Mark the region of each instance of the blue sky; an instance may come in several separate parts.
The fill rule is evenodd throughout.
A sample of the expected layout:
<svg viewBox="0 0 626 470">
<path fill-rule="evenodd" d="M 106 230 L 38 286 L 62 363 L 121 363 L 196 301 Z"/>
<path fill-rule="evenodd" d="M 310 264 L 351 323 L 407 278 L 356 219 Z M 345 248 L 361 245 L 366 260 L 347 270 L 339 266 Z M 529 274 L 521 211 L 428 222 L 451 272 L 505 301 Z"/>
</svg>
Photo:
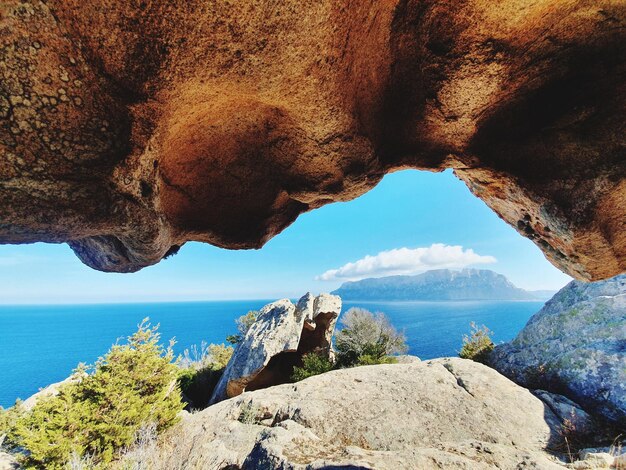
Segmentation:
<svg viewBox="0 0 626 470">
<path fill-rule="evenodd" d="M 260 250 L 230 251 L 199 243 L 188 243 L 173 257 L 133 274 L 100 273 L 82 265 L 66 245 L 39 244 L 15 246 L 9 245 L 0 246 L 0 303 L 69 303 L 241 299 L 271 299 L 283 297 L 298 297 L 307 291 L 326 292 L 336 288 L 346 279 L 416 272 L 439 267 L 476 267 L 494 270 L 507 276 L 515 284 L 526 289 L 559 289 L 571 279 L 551 265 L 536 246 L 502 221 L 460 181 L 451 172 L 431 173 L 410 170 L 387 175 L 376 188 L 354 201 L 332 204 L 302 216 L 291 226 Z"/>
</svg>

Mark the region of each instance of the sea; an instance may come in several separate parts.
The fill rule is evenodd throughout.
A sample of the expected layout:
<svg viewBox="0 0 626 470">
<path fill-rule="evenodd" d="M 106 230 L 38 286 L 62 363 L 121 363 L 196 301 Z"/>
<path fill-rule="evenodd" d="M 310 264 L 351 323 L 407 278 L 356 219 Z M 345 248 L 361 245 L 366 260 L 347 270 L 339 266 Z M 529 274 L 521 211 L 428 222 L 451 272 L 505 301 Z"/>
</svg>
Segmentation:
<svg viewBox="0 0 626 470">
<path fill-rule="evenodd" d="M 152 324 L 159 324 L 163 342 L 176 339 L 175 352 L 179 354 L 194 344 L 224 342 L 226 336 L 235 332 L 235 319 L 251 310 L 258 310 L 271 300 L 243 300 L 239 301 L 224 301 L 82 305 L 64 305 L 0 306 L 0 407 L 11 407 L 17 398 L 25 399 L 47 385 L 65 379 L 79 363 L 91 363 L 107 352 L 111 345 L 133 333 L 142 319 L 149 318 Z M 342 312 L 354 306 L 385 313 L 395 327 L 406 335 L 410 354 L 426 359 L 457 355 L 462 343 L 463 335 L 470 331 L 470 322 L 486 326 L 493 331 L 493 340 L 498 343 L 513 339 L 532 315 L 542 307 L 543 302 L 525 301 L 460 301 L 454 302 L 344 302 Z"/>
</svg>

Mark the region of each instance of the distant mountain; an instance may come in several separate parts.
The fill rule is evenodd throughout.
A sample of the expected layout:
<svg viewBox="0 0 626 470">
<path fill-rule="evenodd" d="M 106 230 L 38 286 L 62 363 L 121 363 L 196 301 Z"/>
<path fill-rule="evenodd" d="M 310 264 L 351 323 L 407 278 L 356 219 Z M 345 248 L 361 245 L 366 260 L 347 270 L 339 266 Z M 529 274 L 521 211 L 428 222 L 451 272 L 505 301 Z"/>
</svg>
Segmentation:
<svg viewBox="0 0 626 470">
<path fill-rule="evenodd" d="M 432 301 L 461 300 L 539 300 L 535 295 L 514 285 L 504 276 L 489 270 L 467 269 L 460 271 L 443 269 L 430 271 L 414 276 L 393 276 L 378 278 L 372 278 L 351 282 L 346 282 L 338 289 L 331 293 L 341 296 L 343 300 L 407 301 L 416 300 Z"/>
<path fill-rule="evenodd" d="M 543 300 L 546 301 L 551 299 L 557 292 L 556 290 L 531 290 L 533 291 L 528 291 L 529 293 L 539 300 Z"/>
</svg>

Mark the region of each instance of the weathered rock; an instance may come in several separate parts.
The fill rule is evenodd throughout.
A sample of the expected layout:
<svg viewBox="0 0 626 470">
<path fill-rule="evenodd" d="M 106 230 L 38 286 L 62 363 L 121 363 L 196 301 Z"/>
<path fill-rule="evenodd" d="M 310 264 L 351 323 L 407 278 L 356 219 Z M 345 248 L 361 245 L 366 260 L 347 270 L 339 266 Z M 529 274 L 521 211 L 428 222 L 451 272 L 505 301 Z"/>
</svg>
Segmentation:
<svg viewBox="0 0 626 470">
<path fill-rule="evenodd" d="M 592 417 L 577 404 L 565 397 L 561 395 L 541 390 L 534 390 L 534 395 L 541 399 L 562 422 L 568 422 L 568 426 L 581 434 L 590 434 L 595 430 L 596 426 Z"/>
<path fill-rule="evenodd" d="M 314 351 L 331 359 L 333 354 L 331 341 L 337 319 L 341 310 L 341 299 L 337 296 L 324 294 L 314 297 L 309 292 L 294 305 L 287 298 L 267 305 L 260 310 L 258 317 L 236 349 L 216 387 L 210 402 L 215 403 L 221 400 L 241 394 L 245 390 L 253 390 L 288 382 L 295 365 L 300 365 L 302 356 L 307 353 Z"/>
<path fill-rule="evenodd" d="M 563 468 L 560 462 L 544 450 L 557 443 L 561 422 L 543 402 L 492 369 L 472 361 L 450 358 L 406 364 L 368 366 L 333 371 L 293 384 L 286 384 L 243 394 L 191 415 L 166 435 L 161 468 L 176 468 L 176 454 L 202 462 L 207 469 L 235 466 L 247 469 L 278 469 L 357 468 L 372 469 L 459 468 L 472 469 Z"/>
<path fill-rule="evenodd" d="M 20 468 L 20 467 L 16 459 L 11 454 L 4 452 L 0 451 L 0 470 L 16 470 Z"/>
<path fill-rule="evenodd" d="M 580 279 L 601 279 L 626 270 L 626 182 L 625 133 L 626 9 L 623 1 L 565 2 L 554 0 L 494 0 L 284 1 L 175 0 L 164 2 L 117 2 L 106 0 L 7 0 L 0 7 L 0 243 L 68 242 L 83 262 L 99 270 L 129 272 L 155 263 L 191 239 L 229 248 L 257 248 L 292 223 L 299 214 L 333 201 L 351 200 L 372 188 L 388 172 L 409 167 L 438 171 L 453 167 L 460 178 L 507 222 L 536 243 L 556 266 Z"/>
<path fill-rule="evenodd" d="M 610 468 L 613 464 L 614 460 L 614 456 L 612 456 L 609 449 L 599 451 L 599 449 L 582 449 L 579 453 L 580 461 L 588 463 L 593 468 Z"/>
<path fill-rule="evenodd" d="M 526 326 L 512 342 L 497 346 L 491 355 L 490 362 L 495 368 L 518 383 L 533 388 L 541 388 L 566 395 L 591 413 L 597 414 L 622 425 L 626 425 L 626 275 L 621 275 L 608 280 L 592 283 L 573 281 L 556 294 L 540 311 L 531 318 Z"/>
</svg>

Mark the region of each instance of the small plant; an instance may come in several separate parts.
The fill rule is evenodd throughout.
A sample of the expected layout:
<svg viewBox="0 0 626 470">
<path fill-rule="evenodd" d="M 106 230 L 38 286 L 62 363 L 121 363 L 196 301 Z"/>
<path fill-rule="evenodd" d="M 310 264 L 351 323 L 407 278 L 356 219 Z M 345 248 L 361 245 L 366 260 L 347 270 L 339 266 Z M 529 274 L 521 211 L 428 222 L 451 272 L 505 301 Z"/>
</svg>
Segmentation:
<svg viewBox="0 0 626 470">
<path fill-rule="evenodd" d="M 184 350 L 183 354 L 179 358 L 178 363 L 180 368 L 185 369 L 191 368 L 197 370 L 209 367 L 215 370 L 224 369 L 232 356 L 234 350 L 232 346 L 227 346 L 224 344 L 207 344 L 204 340 L 200 346 L 194 345 Z"/>
<path fill-rule="evenodd" d="M 238 333 L 234 335 L 227 336 L 226 341 L 233 345 L 241 342 L 254 322 L 255 322 L 258 316 L 259 312 L 255 311 L 250 311 L 245 315 L 240 316 L 236 321 Z"/>
<path fill-rule="evenodd" d="M 373 313 L 367 310 L 359 308 L 352 308 L 346 312 L 341 321 L 343 328 L 337 332 L 336 337 L 337 362 L 340 367 L 352 367 L 358 365 L 368 365 L 395 362 L 390 356 L 406 352 L 407 348 L 405 336 L 396 331 L 383 313 Z"/>
<path fill-rule="evenodd" d="M 494 344 L 491 338 L 492 332 L 484 325 L 479 327 L 473 322 L 470 323 L 471 331 L 470 335 L 464 335 L 463 340 L 463 345 L 459 353 L 459 357 L 466 359 L 470 359 L 477 362 L 486 363 L 491 352 L 494 348 Z"/>
<path fill-rule="evenodd" d="M 309 352 L 311 353 L 304 354 L 302 358 L 302 367 L 294 367 L 291 379 L 295 382 L 303 380 L 309 377 L 321 374 L 329 371 L 333 369 L 334 365 L 327 357 L 315 352 Z"/>
<path fill-rule="evenodd" d="M 238 421 L 244 424 L 259 424 L 262 418 L 262 412 L 261 408 L 250 400 L 240 409 L 240 413 L 238 417 Z"/>
<path fill-rule="evenodd" d="M 157 440 L 158 435 L 157 430 L 157 426 L 153 423 L 148 423 L 141 427 L 137 432 L 133 443 L 122 451 L 120 457 L 121 464 L 118 468 L 125 470 L 147 470 L 152 468 L 152 461 L 155 455 L 158 451 Z"/>
<path fill-rule="evenodd" d="M 623 437 L 623 434 L 619 434 L 618 436 L 614 438 L 609 450 L 609 454 L 617 459 L 614 464 L 616 470 L 626 470 L 626 461 L 621 456 L 625 455 L 623 445 L 626 441 L 622 441 Z M 618 462 L 617 457 L 621 457 Z"/>
</svg>

